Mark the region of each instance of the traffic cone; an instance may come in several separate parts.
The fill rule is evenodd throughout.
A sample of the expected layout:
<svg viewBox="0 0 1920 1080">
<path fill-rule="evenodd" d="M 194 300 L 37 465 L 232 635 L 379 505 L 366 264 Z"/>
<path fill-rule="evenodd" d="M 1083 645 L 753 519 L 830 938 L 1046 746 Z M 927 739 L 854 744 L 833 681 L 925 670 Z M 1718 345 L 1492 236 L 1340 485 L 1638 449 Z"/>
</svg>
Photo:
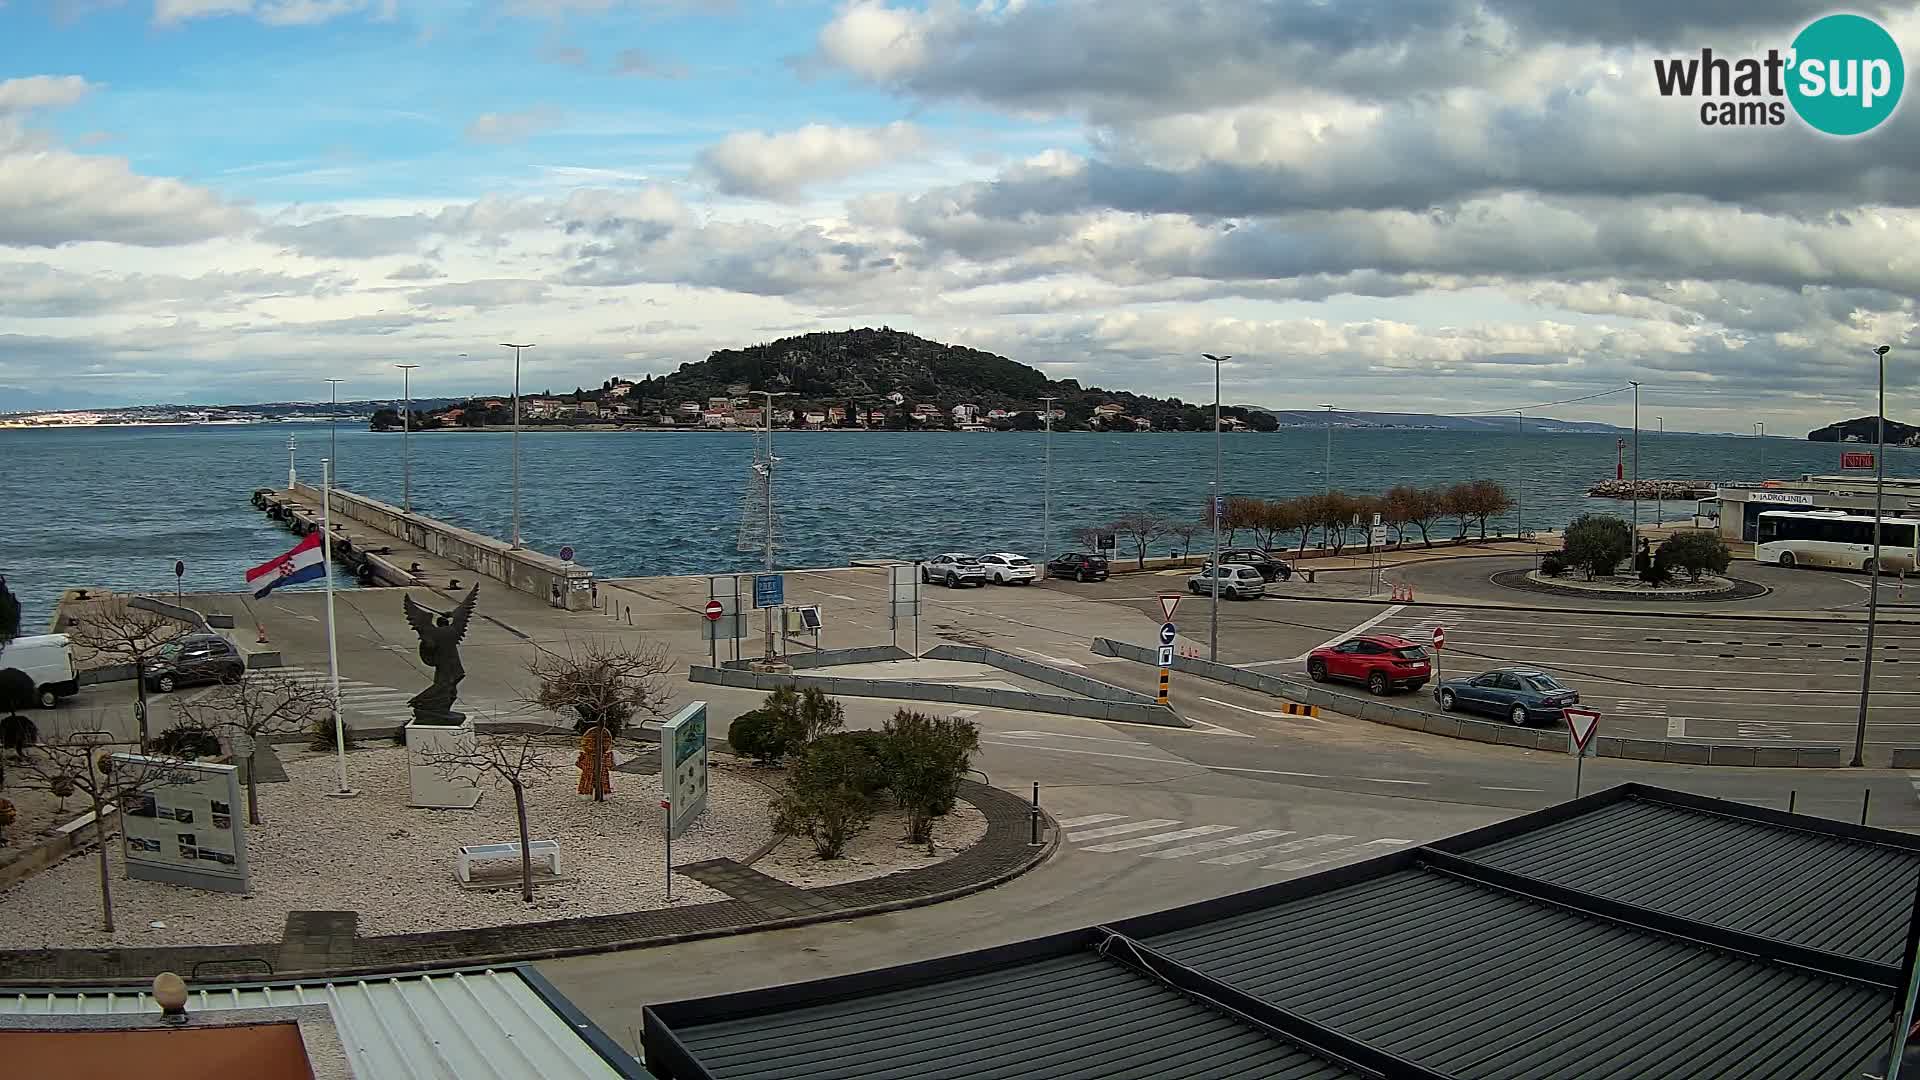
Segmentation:
<svg viewBox="0 0 1920 1080">
<path fill-rule="evenodd" d="M 268 643 L 268 636 L 263 624 L 256 623 L 257 633 L 257 643 Z"/>
</svg>

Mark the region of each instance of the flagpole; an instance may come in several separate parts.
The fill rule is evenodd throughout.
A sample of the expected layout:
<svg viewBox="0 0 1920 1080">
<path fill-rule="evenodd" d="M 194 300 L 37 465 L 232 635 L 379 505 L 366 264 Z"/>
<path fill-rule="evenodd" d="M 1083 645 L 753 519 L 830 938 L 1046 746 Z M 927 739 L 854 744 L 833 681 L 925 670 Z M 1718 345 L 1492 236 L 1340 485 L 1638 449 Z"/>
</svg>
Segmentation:
<svg viewBox="0 0 1920 1080">
<path fill-rule="evenodd" d="M 323 459 L 323 508 L 322 523 L 323 575 L 326 585 L 326 620 L 330 681 L 330 702 L 333 715 L 338 766 L 338 788 L 332 795 L 338 797 L 351 797 L 358 794 L 348 787 L 346 766 L 344 726 L 340 708 L 340 686 L 335 625 L 334 587 L 331 563 L 331 525 L 330 516 L 332 459 Z"/>
</svg>

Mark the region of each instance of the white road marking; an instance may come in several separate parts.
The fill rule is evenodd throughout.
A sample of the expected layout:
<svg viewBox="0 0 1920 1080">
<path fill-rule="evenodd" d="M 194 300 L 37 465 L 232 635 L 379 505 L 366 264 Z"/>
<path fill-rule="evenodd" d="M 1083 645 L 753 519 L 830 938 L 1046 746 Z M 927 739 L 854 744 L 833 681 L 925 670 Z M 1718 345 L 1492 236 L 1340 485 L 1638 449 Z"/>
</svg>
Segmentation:
<svg viewBox="0 0 1920 1080">
<path fill-rule="evenodd" d="M 1075 660 L 1050 655 L 1022 647 L 1015 647 L 1015 651 L 1019 652 L 1062 667 L 1085 668 L 1083 664 Z"/>
<path fill-rule="evenodd" d="M 1142 761 L 1162 765 L 1179 765 L 1209 770 L 1302 778 L 1330 778 L 1325 774 L 1258 768 L 1202 764 L 1184 760 L 1050 746 L 1043 744 L 1023 742 L 1003 742 L 995 740 L 982 740 L 990 745 L 1019 746 L 1053 752 L 1118 759 Z"/>
<path fill-rule="evenodd" d="M 1139 832 L 1179 824 L 1176 819 L 1150 819 L 1126 824 L 1101 827 L 1082 832 L 1067 832 L 1066 838 L 1077 843 L 1082 841 Z"/>
<path fill-rule="evenodd" d="M 1125 739 L 1111 739 L 1099 737 L 1042 731 L 1021 730 L 1000 733 L 1003 737 L 1027 739 L 1040 738 L 1059 738 L 1106 742 L 1137 746 L 1139 740 Z"/>
<path fill-rule="evenodd" d="M 1404 846 L 1412 841 L 1396 839 L 1381 839 L 1354 846 L 1323 853 L 1319 855 L 1263 866 L 1262 869 L 1285 871 L 1294 871 L 1301 870 L 1325 863 L 1345 858 L 1370 854 L 1381 848 Z"/>
<path fill-rule="evenodd" d="M 1362 623 L 1323 642 L 1314 648 L 1323 648 L 1333 646 L 1362 633 L 1392 618 L 1404 609 L 1404 605 L 1395 605 L 1387 608 L 1379 615 Z M 1313 651 L 1309 651 L 1285 660 L 1265 661 L 1254 664 L 1238 665 L 1244 667 L 1269 666 L 1276 664 L 1303 662 Z"/>
<path fill-rule="evenodd" d="M 1533 793 L 1542 793 L 1545 789 L 1538 789 L 1523 787 L 1510 787 L 1486 785 L 1480 785 L 1485 790 L 1510 792 Z"/>
<path fill-rule="evenodd" d="M 1277 711 L 1255 709 L 1207 697 L 1201 697 L 1199 700 L 1215 705 L 1269 718 L 1305 721 L 1323 725 L 1329 722 L 1315 717 L 1300 715 L 1292 715 Z M 1195 723 L 1202 723 L 1202 721 L 1191 721 Z M 1243 734 L 1236 732 L 1232 734 Z"/>
<path fill-rule="evenodd" d="M 1118 820 L 1126 815 L 1117 814 L 1092 814 L 1058 821 L 1058 825 L 1064 830 L 1107 821 Z"/>
<path fill-rule="evenodd" d="M 1354 839 L 1351 835 L 1337 834 L 1324 834 L 1273 846 L 1200 860 L 1204 863 L 1218 865 L 1234 865 L 1255 861 L 1278 854 L 1285 854 L 1328 843 L 1333 843 Z"/>
<path fill-rule="evenodd" d="M 1088 846 L 1084 850 L 1102 852 L 1116 852 L 1154 846 L 1168 842 L 1232 831 L 1238 827 L 1229 825 L 1204 825 L 1096 845 Z"/>
<path fill-rule="evenodd" d="M 1143 853 L 1144 857 L 1170 859 L 1273 839 L 1294 834 L 1292 830 L 1277 830 L 1269 829 L 1252 831 L 1237 836 L 1207 841 L 1159 851 Z"/>
<path fill-rule="evenodd" d="M 1252 738 L 1251 734 L 1234 730 L 1202 720 L 1191 717 L 1185 717 L 1190 724 L 1195 725 L 1189 731 L 1196 734 L 1203 734 L 1233 737 L 1241 737 Z"/>
<path fill-rule="evenodd" d="M 835 593 L 823 593 L 822 595 L 826 597 L 846 601 L 852 603 L 861 603 L 862 601 L 857 598 Z"/>
<path fill-rule="evenodd" d="M 1428 782 L 1386 778 L 1356 777 L 1354 779 L 1362 782 L 1416 786 L 1429 786 Z"/>
</svg>

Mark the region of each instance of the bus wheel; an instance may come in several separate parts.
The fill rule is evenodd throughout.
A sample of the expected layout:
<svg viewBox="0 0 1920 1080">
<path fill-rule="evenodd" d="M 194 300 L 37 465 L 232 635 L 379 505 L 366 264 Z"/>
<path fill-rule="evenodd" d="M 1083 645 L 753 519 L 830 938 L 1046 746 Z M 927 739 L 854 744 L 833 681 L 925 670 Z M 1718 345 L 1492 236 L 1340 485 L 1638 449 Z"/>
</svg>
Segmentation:
<svg viewBox="0 0 1920 1080">
<path fill-rule="evenodd" d="M 1795 560 L 1792 552 L 1782 552 L 1778 560 L 1778 565 L 1785 568 L 1791 568 L 1795 566 Z"/>
<path fill-rule="evenodd" d="M 1864 560 L 1862 567 L 1862 571 L 1871 575 L 1876 572 L 1875 560 L 1871 558 Z"/>
</svg>

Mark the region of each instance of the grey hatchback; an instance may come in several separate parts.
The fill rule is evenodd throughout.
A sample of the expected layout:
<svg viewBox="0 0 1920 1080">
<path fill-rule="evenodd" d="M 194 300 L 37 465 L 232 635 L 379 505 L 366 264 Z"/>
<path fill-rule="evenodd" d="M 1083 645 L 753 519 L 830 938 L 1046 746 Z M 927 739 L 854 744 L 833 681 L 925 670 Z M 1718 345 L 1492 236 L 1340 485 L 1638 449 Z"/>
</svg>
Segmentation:
<svg viewBox="0 0 1920 1080">
<path fill-rule="evenodd" d="M 180 686 L 239 681 L 246 669 L 245 660 L 233 643 L 222 636 L 211 634 L 191 634 L 165 646 L 159 655 L 146 663 L 142 675 L 149 689 L 168 694 Z"/>
</svg>

